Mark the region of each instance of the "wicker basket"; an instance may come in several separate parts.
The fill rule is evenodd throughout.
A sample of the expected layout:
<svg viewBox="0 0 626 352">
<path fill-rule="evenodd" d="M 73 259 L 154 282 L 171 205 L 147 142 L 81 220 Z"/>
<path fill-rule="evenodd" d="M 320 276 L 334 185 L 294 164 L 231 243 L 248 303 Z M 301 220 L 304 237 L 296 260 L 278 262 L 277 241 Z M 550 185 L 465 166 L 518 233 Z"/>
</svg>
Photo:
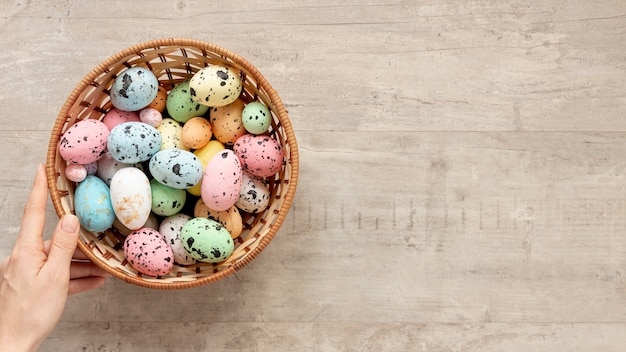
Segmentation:
<svg viewBox="0 0 626 352">
<path fill-rule="evenodd" d="M 67 213 L 74 213 L 73 195 L 76 185 L 65 177 L 64 171 L 66 164 L 57 151 L 61 136 L 69 127 L 78 121 L 86 119 L 101 119 L 112 106 L 110 101 L 109 90 L 117 74 L 129 67 L 142 66 L 149 68 L 168 91 L 175 85 L 191 77 L 195 72 L 211 63 L 222 63 L 242 70 L 244 78 L 244 88 L 240 98 L 246 102 L 258 101 L 266 105 L 272 113 L 273 121 L 269 132 L 281 144 L 285 151 L 283 167 L 269 183 L 271 198 L 269 206 L 264 212 L 253 215 L 243 213 L 244 231 L 235 241 L 235 250 L 227 260 L 217 264 L 201 263 L 185 266 L 175 265 L 169 275 L 159 278 L 151 277 L 140 274 L 125 260 L 123 249 L 124 236 L 113 228 L 97 234 L 82 229 L 78 246 L 93 262 L 114 276 L 132 284 L 155 289 L 181 289 L 195 287 L 211 283 L 231 275 L 246 265 L 262 252 L 279 230 L 290 208 L 296 188 L 299 164 L 297 144 L 288 115 L 277 93 L 259 71 L 245 59 L 229 51 L 212 44 L 190 39 L 175 39 L 169 38 L 140 43 L 111 56 L 87 74 L 72 92 L 63 106 L 53 126 L 47 156 L 47 175 L 52 201 L 59 218 Z"/>
</svg>

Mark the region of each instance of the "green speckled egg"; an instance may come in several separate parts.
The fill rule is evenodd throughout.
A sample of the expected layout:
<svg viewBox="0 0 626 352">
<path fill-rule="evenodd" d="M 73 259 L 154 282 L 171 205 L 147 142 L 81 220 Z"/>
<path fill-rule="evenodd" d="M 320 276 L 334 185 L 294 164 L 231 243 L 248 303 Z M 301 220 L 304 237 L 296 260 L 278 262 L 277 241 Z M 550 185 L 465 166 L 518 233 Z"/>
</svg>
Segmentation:
<svg viewBox="0 0 626 352">
<path fill-rule="evenodd" d="M 184 206 L 186 199 L 186 191 L 183 189 L 176 189 L 162 184 L 155 179 L 150 180 L 150 186 L 152 194 L 152 204 L 151 209 L 153 213 L 163 216 L 170 216 L 179 212 Z"/>
<path fill-rule="evenodd" d="M 249 133 L 256 134 L 261 134 L 266 132 L 269 128 L 271 124 L 272 118 L 271 114 L 269 110 L 266 106 L 259 102 L 251 102 L 244 107 L 242 114 L 242 122 L 244 127 Z"/>
<path fill-rule="evenodd" d="M 192 99 L 189 87 L 189 80 L 182 82 L 173 88 L 168 95 L 166 101 L 166 108 L 169 115 L 176 121 L 183 123 L 192 118 L 195 117 L 204 115 L 208 110 L 208 106 L 202 105 Z"/>
<path fill-rule="evenodd" d="M 189 252 L 192 257 L 198 261 L 210 263 L 217 263 L 226 260 L 232 253 L 234 249 L 234 243 L 230 234 L 223 225 L 214 220 L 206 218 L 193 218 L 184 225 L 181 231 L 181 238 L 184 248 Z"/>
</svg>

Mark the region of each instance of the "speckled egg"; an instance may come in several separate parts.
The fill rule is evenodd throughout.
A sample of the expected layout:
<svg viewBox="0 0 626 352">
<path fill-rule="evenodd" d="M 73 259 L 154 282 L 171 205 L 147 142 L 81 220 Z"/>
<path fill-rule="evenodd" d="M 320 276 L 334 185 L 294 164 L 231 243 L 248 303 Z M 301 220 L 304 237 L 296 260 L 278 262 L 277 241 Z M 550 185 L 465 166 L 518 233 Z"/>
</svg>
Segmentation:
<svg viewBox="0 0 626 352">
<path fill-rule="evenodd" d="M 164 185 L 178 189 L 184 189 L 192 187 L 198 183 L 202 177 L 203 169 L 200 160 L 192 153 L 188 151 L 177 149 L 168 149 L 157 152 L 150 160 L 149 165 L 149 170 L 154 178 Z"/>
<path fill-rule="evenodd" d="M 74 195 L 74 202 L 75 212 L 82 227 L 89 231 L 96 232 L 101 232 L 106 230 L 111 227 L 115 219 L 115 214 L 112 206 L 109 187 L 101 180 L 95 176 L 87 176 L 84 180 L 77 185 Z"/>
<path fill-rule="evenodd" d="M 85 166 L 81 164 L 70 164 L 65 167 L 64 173 L 67 179 L 73 182 L 80 182 L 84 180 L 86 178 L 87 174 L 87 170 Z"/>
<path fill-rule="evenodd" d="M 106 152 L 107 146 L 107 139 L 109 135 L 109 130 L 107 126 L 100 121 L 92 119 L 85 119 L 77 122 L 66 130 L 61 138 L 59 146 L 59 154 L 65 160 L 72 163 L 85 164 L 97 161 Z"/>
<path fill-rule="evenodd" d="M 188 150 L 188 147 L 185 146 L 182 141 L 182 131 L 183 127 L 176 121 L 171 118 L 164 118 L 161 123 L 157 128 L 161 135 L 162 139 L 162 143 L 159 150 L 171 149 L 178 148 L 176 149 Z"/>
<path fill-rule="evenodd" d="M 116 160 L 123 163 L 130 164 L 141 162 L 148 160 L 159 151 L 161 144 L 161 135 L 157 129 L 143 122 L 125 122 L 114 127 L 111 131 L 108 137 L 108 150 L 112 157 Z"/>
<path fill-rule="evenodd" d="M 147 107 L 153 108 L 157 110 L 162 113 L 165 111 L 166 107 L 166 101 L 168 94 L 165 88 L 159 85 L 158 89 L 157 94 L 155 98 Z"/>
<path fill-rule="evenodd" d="M 212 219 L 223 225 L 231 235 L 232 238 L 236 238 L 243 232 L 243 223 L 241 215 L 237 207 L 233 206 L 225 210 L 221 211 L 213 210 L 206 206 L 202 200 L 203 199 L 198 199 L 194 208 L 194 217 L 199 217 Z"/>
<path fill-rule="evenodd" d="M 173 252 L 175 262 L 181 265 L 187 265 L 194 264 L 196 261 L 184 247 L 181 238 L 181 231 L 185 224 L 192 219 L 189 215 L 180 213 L 164 218 L 159 227 L 159 231 L 171 248 Z"/>
<path fill-rule="evenodd" d="M 209 118 L 215 138 L 226 145 L 232 145 L 238 138 L 247 133 L 242 122 L 242 114 L 244 107 L 244 103 L 239 99 L 228 105 L 211 108 L 209 114 Z"/>
<path fill-rule="evenodd" d="M 181 239 L 184 247 L 193 258 L 201 262 L 216 263 L 226 260 L 232 253 L 234 249 L 234 242 L 226 228 L 214 220 L 206 218 L 193 218 L 184 225 L 181 231 Z"/>
<path fill-rule="evenodd" d="M 210 64 L 194 74 L 190 80 L 189 88 L 192 98 L 198 103 L 206 106 L 217 107 L 227 105 L 233 102 L 238 98 L 242 91 L 243 85 L 240 72 L 231 67 Z"/>
<path fill-rule="evenodd" d="M 220 142 L 216 140 L 211 140 L 204 147 L 197 149 L 193 152 L 200 160 L 202 164 L 204 170 L 212 158 L 220 151 L 224 150 L 225 146 Z M 202 178 L 199 183 L 192 187 L 187 189 L 189 193 L 195 196 L 200 196 L 201 192 L 201 188 Z"/>
<path fill-rule="evenodd" d="M 162 122 L 162 116 L 161 112 L 154 108 L 148 107 L 146 107 L 139 112 L 139 117 L 140 121 L 146 123 L 155 128 L 159 126 Z"/>
<path fill-rule="evenodd" d="M 205 169 L 202 180 L 201 191 L 201 197 L 203 201 L 209 208 L 220 211 L 225 210 L 233 206 L 239 197 L 242 180 L 242 170 L 240 162 L 237 156 L 230 149 L 225 149 L 214 156 Z"/>
<path fill-rule="evenodd" d="M 265 135 L 256 136 L 251 134 L 246 134 L 238 139 L 233 146 L 233 150 L 240 160 L 243 168 L 255 176 L 268 177 L 276 174 L 281 168 L 283 164 L 284 152 L 280 144 L 275 140 L 269 136 Z"/>
<path fill-rule="evenodd" d="M 148 69 L 141 67 L 131 67 L 123 71 L 115 78 L 110 91 L 110 96 L 112 105 L 117 108 L 124 111 L 138 111 L 150 104 L 156 98 L 159 85 L 156 76 Z"/>
<path fill-rule="evenodd" d="M 211 126 L 208 120 L 202 117 L 193 117 L 187 121 L 184 125 L 182 129 L 181 138 L 183 144 L 190 149 L 197 149 L 202 147 L 206 145 L 211 139 L 212 135 L 212 131 Z"/>
<path fill-rule="evenodd" d="M 108 185 L 110 185 L 111 180 L 114 174 L 120 169 L 128 167 L 136 167 L 143 171 L 143 167 L 141 163 L 128 164 L 122 163 L 114 159 L 108 151 L 97 161 L 97 168 L 96 175 L 101 179 Z"/>
<path fill-rule="evenodd" d="M 189 85 L 191 81 L 187 80 L 177 85 L 170 91 L 166 101 L 166 108 L 170 117 L 179 122 L 183 123 L 193 117 L 202 116 L 208 111 L 208 107 L 200 104 L 191 98 Z"/>
<path fill-rule="evenodd" d="M 240 209 L 248 213 L 257 213 L 266 209 L 269 204 L 270 198 L 270 192 L 268 187 L 265 183 L 263 179 L 252 175 L 248 171 L 243 171 L 242 184 L 239 198 L 235 205 Z"/>
<path fill-rule="evenodd" d="M 247 104 L 243 110 L 242 115 L 242 122 L 244 127 L 249 133 L 256 134 L 262 134 L 266 132 L 269 128 L 271 126 L 272 116 L 268 108 L 263 104 L 259 102 L 252 102 Z"/>
<path fill-rule="evenodd" d="M 178 189 L 167 186 L 154 179 L 153 178 L 150 182 L 152 201 L 152 212 L 161 216 L 170 216 L 179 212 L 185 204 L 187 192 L 182 189 Z"/>
<path fill-rule="evenodd" d="M 111 181 L 110 190 L 111 201 L 115 214 L 122 224 L 129 229 L 134 230 L 141 228 L 147 221 L 150 214 L 152 204 L 150 183 L 146 175 L 137 168 L 130 167 L 121 169 L 115 173 Z"/>
<path fill-rule="evenodd" d="M 173 251 L 164 238 L 157 230 L 146 228 L 142 228 L 131 232 L 126 238 L 124 242 L 124 254 L 130 264 L 139 272 L 146 275 L 158 277 L 168 274 L 174 266 L 174 258 Z"/>
<path fill-rule="evenodd" d="M 133 111 L 124 111 L 116 108 L 112 108 L 109 112 L 106 113 L 102 120 L 102 122 L 108 127 L 109 131 L 119 124 L 125 122 L 129 122 L 133 121 L 138 123 L 140 120 L 138 113 Z"/>
</svg>

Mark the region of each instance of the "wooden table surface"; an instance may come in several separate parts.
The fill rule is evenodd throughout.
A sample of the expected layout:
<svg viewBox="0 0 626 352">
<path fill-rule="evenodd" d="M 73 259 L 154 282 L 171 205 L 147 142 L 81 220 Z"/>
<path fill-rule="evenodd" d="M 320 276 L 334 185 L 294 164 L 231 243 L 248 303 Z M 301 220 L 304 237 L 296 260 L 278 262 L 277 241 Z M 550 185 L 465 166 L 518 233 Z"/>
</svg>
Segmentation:
<svg viewBox="0 0 626 352">
<path fill-rule="evenodd" d="M 252 62 L 278 91 L 294 125 L 300 152 L 300 178 L 293 206 L 277 237 L 257 259 L 232 277 L 208 286 L 176 292 L 148 290 L 112 278 L 102 289 L 71 297 L 60 322 L 40 351 L 624 351 L 626 343 L 626 203 L 626 1 L 482 0 L 442 2 L 433 0 L 269 1 L 0 1 L 0 163 L 0 223 L 0 258 L 10 254 L 37 163 L 44 162 L 52 123 L 66 98 L 86 73 L 109 56 L 138 42 L 165 37 L 183 37 L 208 41 L 234 51 Z M 47 231 L 51 232 L 57 217 L 49 202 Z"/>
</svg>

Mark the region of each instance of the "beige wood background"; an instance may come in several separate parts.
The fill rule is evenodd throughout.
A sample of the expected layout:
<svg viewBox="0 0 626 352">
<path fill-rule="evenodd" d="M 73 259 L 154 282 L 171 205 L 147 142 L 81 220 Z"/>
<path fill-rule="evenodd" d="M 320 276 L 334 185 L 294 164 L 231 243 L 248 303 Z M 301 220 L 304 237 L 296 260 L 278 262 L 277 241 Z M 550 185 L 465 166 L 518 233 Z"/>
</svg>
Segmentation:
<svg viewBox="0 0 626 352">
<path fill-rule="evenodd" d="M 18 1 L 0 0 L 0 160 L 3 170 L 0 174 L 0 257 L 10 254 L 36 165 L 44 161 L 50 130 L 62 103 L 84 75 L 111 54 L 142 41 L 164 37 L 188 37 L 212 42 L 242 55 L 260 69 L 279 92 L 293 122 L 300 147 L 301 175 L 294 205 L 280 233 L 263 254 L 236 275 L 210 286 L 175 292 L 150 291 L 111 278 L 104 288 L 71 298 L 59 325 L 40 349 L 46 351 L 624 351 L 626 344 L 626 193 L 626 4 L 625 0 L 557 1 L 456 0 L 302 1 Z M 50 203 L 48 231 L 57 219 Z"/>
</svg>

